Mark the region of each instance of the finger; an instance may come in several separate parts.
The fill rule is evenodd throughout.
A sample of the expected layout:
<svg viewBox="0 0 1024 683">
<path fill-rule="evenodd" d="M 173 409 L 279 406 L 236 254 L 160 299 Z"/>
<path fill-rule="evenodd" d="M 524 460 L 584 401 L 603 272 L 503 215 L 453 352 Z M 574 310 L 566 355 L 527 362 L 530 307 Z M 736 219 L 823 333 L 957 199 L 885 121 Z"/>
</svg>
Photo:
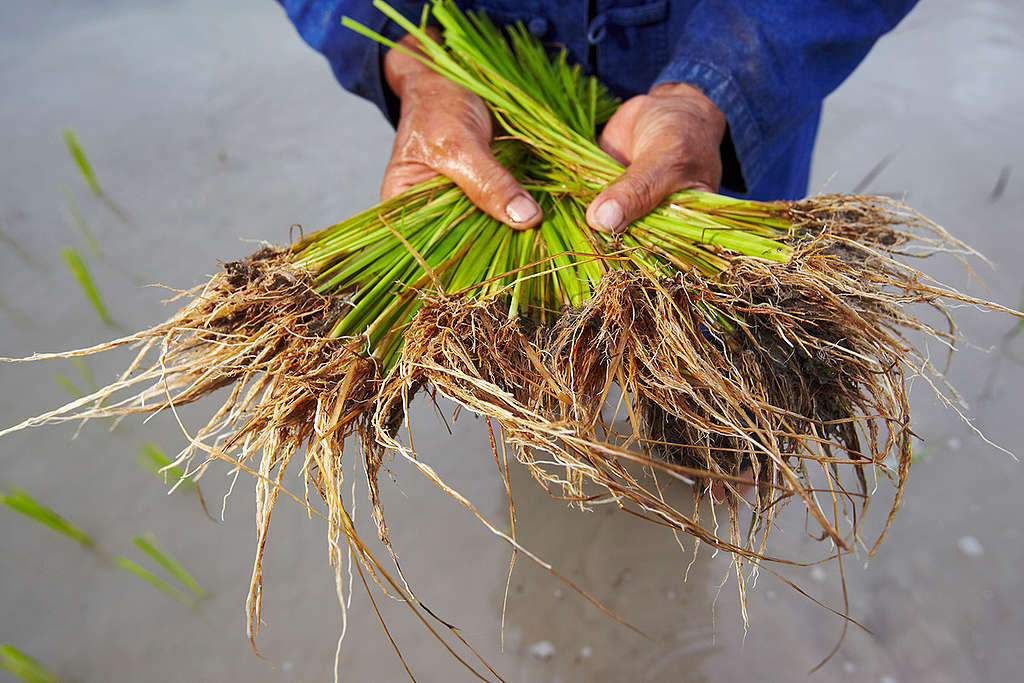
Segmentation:
<svg viewBox="0 0 1024 683">
<path fill-rule="evenodd" d="M 752 477 L 752 469 L 749 467 L 744 467 L 738 476 L 748 479 L 743 483 L 732 483 L 740 496 L 746 497 L 753 488 L 754 484 Z M 721 503 L 725 501 L 726 497 L 726 492 L 725 483 L 721 480 L 716 480 L 712 482 L 711 493 L 714 502 Z"/>
<path fill-rule="evenodd" d="M 713 169 L 699 169 L 688 163 L 686 157 L 678 151 L 669 151 L 639 156 L 616 181 L 599 194 L 588 207 L 586 217 L 591 228 L 610 234 L 619 234 L 625 231 L 632 222 L 650 213 L 670 194 L 685 189 L 700 189 L 713 192 Z"/>
<path fill-rule="evenodd" d="M 389 164 L 385 170 L 380 193 L 381 201 L 387 201 L 397 196 L 418 184 L 439 175 L 437 171 L 423 164 L 411 162 L 398 162 L 400 163 Z"/>
<path fill-rule="evenodd" d="M 529 229 L 540 223 L 542 215 L 539 205 L 519 184 L 507 169 L 497 161 L 486 144 L 470 142 L 458 145 L 458 149 L 449 149 L 438 166 L 438 170 L 458 185 L 475 205 L 496 219 L 516 229 Z"/>
</svg>

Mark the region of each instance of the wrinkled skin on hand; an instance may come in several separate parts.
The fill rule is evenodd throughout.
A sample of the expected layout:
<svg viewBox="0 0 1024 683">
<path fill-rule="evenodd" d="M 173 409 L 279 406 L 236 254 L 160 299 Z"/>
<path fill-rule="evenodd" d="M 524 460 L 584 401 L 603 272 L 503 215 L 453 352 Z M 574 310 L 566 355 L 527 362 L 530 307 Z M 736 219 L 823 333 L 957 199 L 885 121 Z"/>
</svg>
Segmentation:
<svg viewBox="0 0 1024 683">
<path fill-rule="evenodd" d="M 454 181 L 480 209 L 516 229 L 534 228 L 543 219 L 538 205 L 489 151 L 494 129 L 487 107 L 479 97 L 436 73 L 407 53 L 392 48 L 384 58 L 384 78 L 401 102 L 400 118 L 390 160 L 382 183 L 381 198 L 387 200 L 420 182 L 440 174 Z M 631 222 L 651 212 L 666 196 L 683 189 L 717 190 L 722 176 L 720 147 L 727 125 L 722 112 L 698 88 L 682 83 L 663 83 L 625 102 L 607 123 L 598 144 L 627 167 L 623 174 L 596 197 L 587 210 L 587 222 L 593 229 L 616 234 L 625 231 Z M 417 40 L 407 35 L 398 44 L 418 52 Z M 431 35 L 437 40 L 441 33 L 435 29 Z"/>
<path fill-rule="evenodd" d="M 652 88 L 649 94 L 636 96 L 626 101 L 607 123 L 599 141 L 600 147 L 627 167 L 623 175 L 598 195 L 588 208 L 587 221 L 592 228 L 609 233 L 621 233 L 635 220 L 649 213 L 668 195 L 686 189 L 717 191 L 722 175 L 720 147 L 726 128 L 725 116 L 699 89 L 684 83 L 664 83 Z"/>
<path fill-rule="evenodd" d="M 385 57 L 385 80 L 401 101 L 401 111 L 390 161 L 386 169 L 381 191 L 382 200 L 389 199 L 418 183 L 440 174 L 454 181 L 477 206 L 495 218 L 517 229 L 533 228 L 542 218 L 540 207 L 494 157 L 489 149 L 494 127 L 485 103 L 473 93 L 437 74 L 408 54 L 392 48 Z M 416 49 L 416 41 L 407 36 L 399 43 L 411 49 Z"/>
</svg>

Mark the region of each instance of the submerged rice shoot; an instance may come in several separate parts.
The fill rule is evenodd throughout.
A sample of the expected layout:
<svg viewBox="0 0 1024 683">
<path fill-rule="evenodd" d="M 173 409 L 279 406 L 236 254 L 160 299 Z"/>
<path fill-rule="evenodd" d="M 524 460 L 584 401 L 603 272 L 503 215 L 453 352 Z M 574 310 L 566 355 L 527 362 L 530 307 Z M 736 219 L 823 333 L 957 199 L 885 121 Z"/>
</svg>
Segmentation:
<svg viewBox="0 0 1024 683">
<path fill-rule="evenodd" d="M 165 571 L 175 579 L 198 599 L 206 598 L 207 593 L 185 568 L 165 550 L 161 548 L 154 534 L 149 533 L 132 538 L 133 543 Z"/>
<path fill-rule="evenodd" d="M 51 509 L 37 501 L 20 487 L 14 486 L 6 493 L 0 494 L 0 502 L 23 515 L 68 537 L 87 547 L 93 546 L 94 542 L 91 536 L 75 525 Z"/>
<path fill-rule="evenodd" d="M 35 660 L 13 645 L 3 643 L 0 647 L 0 668 L 26 683 L 59 683 L 60 679 L 52 672 Z"/>
<path fill-rule="evenodd" d="M 113 559 L 117 566 L 136 576 L 187 607 L 193 608 L 197 605 L 195 599 L 139 564 L 123 556 L 117 556 Z"/>
</svg>

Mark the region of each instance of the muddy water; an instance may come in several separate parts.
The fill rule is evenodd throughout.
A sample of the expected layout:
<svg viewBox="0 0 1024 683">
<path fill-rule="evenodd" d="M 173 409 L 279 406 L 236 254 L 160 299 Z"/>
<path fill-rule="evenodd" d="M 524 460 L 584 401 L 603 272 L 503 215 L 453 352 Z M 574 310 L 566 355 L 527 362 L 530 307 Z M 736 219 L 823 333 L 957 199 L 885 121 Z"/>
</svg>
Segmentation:
<svg viewBox="0 0 1024 683">
<path fill-rule="evenodd" d="M 0 135 L 3 141 L 0 226 L 18 245 L 0 244 L 0 356 L 88 345 L 117 333 L 100 324 L 58 259 L 63 245 L 83 250 L 120 331 L 135 329 L 163 318 L 166 290 L 137 286 L 136 280 L 190 287 L 225 260 L 253 251 L 258 241 L 285 242 L 291 223 L 316 228 L 373 203 L 391 134 L 374 109 L 338 90 L 321 60 L 302 45 L 274 2 L 63 2 L 5 3 L 0 12 Z M 250 487 L 240 480 L 219 524 L 206 520 L 193 493 L 164 494 L 163 486 L 134 460 L 142 443 L 152 440 L 171 452 L 183 439 L 175 421 L 163 415 L 146 424 L 90 425 L 74 439 L 76 424 L 17 435 L 0 441 L 0 485 L 18 484 L 95 535 L 103 551 L 92 554 L 6 510 L 0 511 L 0 641 L 14 643 L 70 680 L 308 681 L 329 679 L 341 617 L 325 556 L 322 524 L 284 503 L 275 518 L 267 559 L 262 658 L 254 657 L 244 636 L 242 611 L 254 538 Z M 502 543 L 405 465 L 394 463 L 383 491 L 403 567 L 424 602 L 453 624 L 511 681 L 710 681 L 799 679 L 833 648 L 842 622 L 763 573 L 750 599 L 750 628 L 745 633 L 736 603 L 726 557 L 701 553 L 692 564 L 670 535 L 604 507 L 584 514 L 552 501 L 521 471 L 512 480 L 522 542 L 647 635 L 619 626 L 550 575 L 520 559 L 510 581 L 502 654 L 498 631 L 509 554 Z M 1013 1 L 965 3 L 924 2 L 828 102 L 815 162 L 814 190 L 896 193 L 989 255 L 996 270 L 980 269 L 993 298 L 1015 304 L 1021 297 L 1024 129 L 1021 123 L 1024 9 Z M 929 454 L 914 466 L 904 508 L 876 559 L 845 564 L 852 613 L 870 632 L 851 628 L 840 651 L 815 677 L 831 681 L 1013 681 L 1024 624 L 1019 463 L 987 445 L 918 383 L 913 393 L 914 421 Z M 1023 450 L 1022 400 L 1024 335 L 1013 337 L 1008 319 L 964 308 L 957 316 L 970 337 L 950 371 L 979 430 L 1012 450 Z M 426 403 L 416 406 L 413 429 L 423 455 L 486 514 L 501 520 L 505 503 L 482 423 L 463 416 L 448 435 Z M 151 530 L 213 594 L 198 612 L 191 612 L 111 564 L 111 555 L 134 555 L 130 537 Z M 399 681 L 403 673 L 358 582 L 341 659 L 344 681 Z M 0 423 L 7 425 L 63 399 L 54 372 L 85 384 L 71 363 L 0 367 Z M 397 603 L 374 596 L 419 681 L 467 679 Z M 124 222 L 88 192 L 61 146 L 60 127 L 76 128 L 103 186 L 130 218 Z M 832 606 L 842 604 L 836 567 L 794 569 L 786 575 Z M 817 557 L 824 551 L 802 533 L 803 518 L 793 506 L 775 537 L 775 551 Z M 929 263 L 929 271 L 974 293 L 984 293 L 953 261 Z M 97 236 L 102 256 L 91 255 L 67 207 L 67 190 Z M 207 501 L 218 518 L 228 478 L 216 468 L 202 482 Z M 98 379 L 110 378 L 126 358 L 118 354 L 88 361 Z M 356 487 L 357 514 L 369 534 L 362 487 Z M 206 404 L 183 411 L 186 425 L 211 407 Z"/>
</svg>

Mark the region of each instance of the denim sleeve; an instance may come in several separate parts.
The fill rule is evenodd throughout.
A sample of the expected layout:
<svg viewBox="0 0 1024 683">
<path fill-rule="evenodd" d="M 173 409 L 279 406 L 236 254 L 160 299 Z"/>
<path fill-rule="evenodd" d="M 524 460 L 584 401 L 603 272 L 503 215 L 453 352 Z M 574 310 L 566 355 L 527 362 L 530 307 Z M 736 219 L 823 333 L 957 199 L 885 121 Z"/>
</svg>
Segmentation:
<svg viewBox="0 0 1024 683">
<path fill-rule="evenodd" d="M 384 83 L 382 68 L 382 61 L 386 48 L 342 25 L 342 17 L 346 15 L 392 40 L 397 40 L 405 34 L 404 30 L 373 7 L 371 0 L 278 0 L 303 39 L 326 58 L 338 82 L 347 90 L 376 104 L 392 124 L 396 125 L 399 113 L 397 100 Z M 389 4 L 414 23 L 419 23 L 425 2 L 408 2 L 389 0 Z"/>
<path fill-rule="evenodd" d="M 726 168 L 724 176 L 736 179 L 730 189 L 741 192 L 757 184 L 771 164 L 773 144 L 814 113 L 826 95 L 833 91 L 859 64 L 879 37 L 894 27 L 912 8 L 917 0 L 858 0 L 842 2 L 822 0 L 793 0 L 785 2 L 766 2 L 762 0 L 700 0 L 688 16 L 675 42 L 672 57 L 654 82 L 686 82 L 697 86 L 722 110 L 728 122 L 732 148 L 722 155 L 728 166 L 732 154 L 734 168 Z"/>
</svg>

